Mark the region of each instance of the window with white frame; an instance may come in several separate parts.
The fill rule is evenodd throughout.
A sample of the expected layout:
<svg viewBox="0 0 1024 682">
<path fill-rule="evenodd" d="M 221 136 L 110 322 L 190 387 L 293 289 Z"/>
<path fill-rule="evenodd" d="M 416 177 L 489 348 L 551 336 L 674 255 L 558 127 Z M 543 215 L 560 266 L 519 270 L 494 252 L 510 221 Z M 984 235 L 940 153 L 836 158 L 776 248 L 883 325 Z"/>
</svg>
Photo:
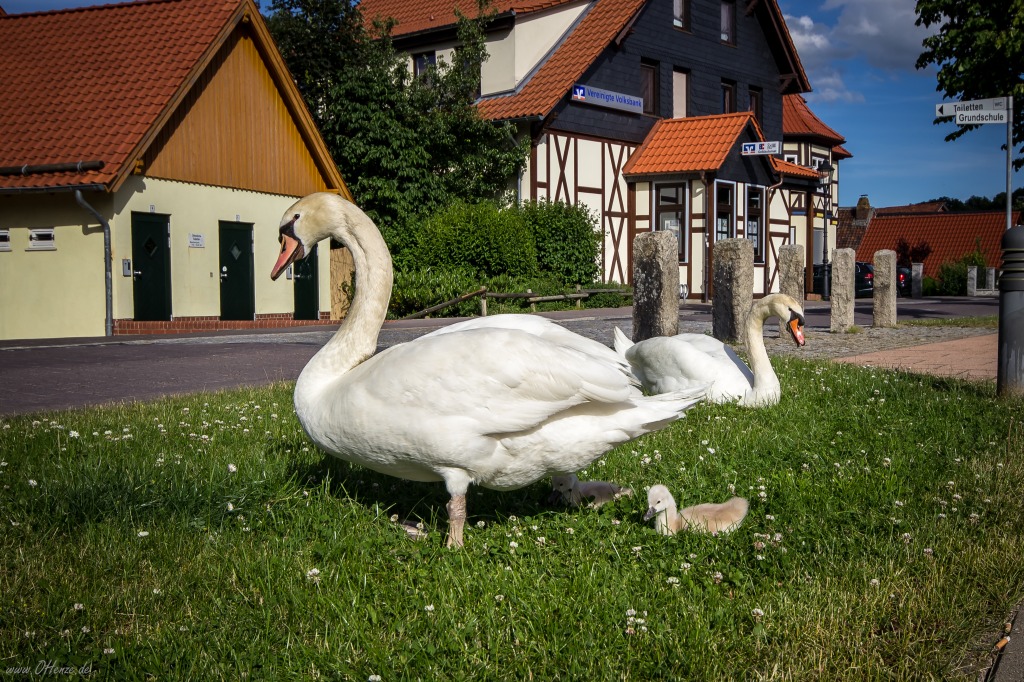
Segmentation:
<svg viewBox="0 0 1024 682">
<path fill-rule="evenodd" d="M 797 154 L 786 153 L 783 157 L 785 161 L 794 164 L 798 164 L 798 158 Z"/>
<path fill-rule="evenodd" d="M 690 0 L 673 0 L 673 26 L 678 29 L 686 30 L 690 30 Z"/>
<path fill-rule="evenodd" d="M 33 251 L 38 250 L 56 250 L 54 228 L 31 228 L 29 231 L 29 246 L 27 250 Z"/>
<path fill-rule="evenodd" d="M 685 183 L 678 184 L 660 184 L 656 186 L 655 230 L 672 232 L 676 236 L 678 258 L 679 262 L 687 262 L 689 237 L 686 225 L 686 206 L 687 188 Z"/>
<path fill-rule="evenodd" d="M 764 262 L 765 190 L 760 187 L 750 186 L 747 190 L 746 214 L 745 221 L 745 236 L 752 242 L 755 262 Z"/>
<path fill-rule="evenodd" d="M 10 233 L 9 229 L 0 229 L 0 252 L 5 251 L 11 251 L 10 237 Z"/>
</svg>

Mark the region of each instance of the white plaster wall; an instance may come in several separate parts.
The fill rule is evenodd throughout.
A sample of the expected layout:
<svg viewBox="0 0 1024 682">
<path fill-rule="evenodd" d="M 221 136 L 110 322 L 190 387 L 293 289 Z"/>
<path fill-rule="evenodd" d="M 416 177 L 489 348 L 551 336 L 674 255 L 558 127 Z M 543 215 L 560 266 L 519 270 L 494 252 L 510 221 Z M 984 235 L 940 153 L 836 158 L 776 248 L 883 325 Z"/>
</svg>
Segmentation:
<svg viewBox="0 0 1024 682">
<path fill-rule="evenodd" d="M 77 204 L 72 193 L 71 192 L 0 197 L 0 229 L 10 230 L 10 250 L 0 253 L 0 340 L 103 336 L 105 329 L 105 279 L 103 259 L 103 232 L 97 220 Z M 29 251 L 29 228 L 52 228 L 55 235 L 55 250 Z M 97 201 L 94 207 L 103 211 Z"/>
<path fill-rule="evenodd" d="M 251 223 L 253 227 L 255 311 L 259 314 L 292 312 L 294 306 L 292 281 L 283 277 L 273 283 L 268 276 L 279 252 L 278 231 L 282 215 L 298 198 L 173 181 L 133 176 L 122 188 L 111 225 L 115 236 L 115 319 L 134 317 L 131 279 L 120 276 L 121 258 L 131 258 L 131 212 L 166 214 L 170 216 L 172 286 L 172 317 L 220 316 L 219 243 L 219 221 Z M 329 310 L 329 248 L 319 249 L 320 289 L 320 310 Z M 205 235 L 205 248 L 188 248 L 189 233 Z"/>
</svg>

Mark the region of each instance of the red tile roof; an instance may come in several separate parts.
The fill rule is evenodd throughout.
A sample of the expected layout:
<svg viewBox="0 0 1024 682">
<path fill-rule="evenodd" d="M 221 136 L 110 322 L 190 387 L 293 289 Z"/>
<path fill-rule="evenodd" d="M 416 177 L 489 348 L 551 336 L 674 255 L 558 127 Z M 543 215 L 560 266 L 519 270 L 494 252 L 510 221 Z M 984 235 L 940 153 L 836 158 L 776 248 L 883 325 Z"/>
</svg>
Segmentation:
<svg viewBox="0 0 1024 682">
<path fill-rule="evenodd" d="M 802 95 L 796 94 L 783 95 L 783 134 L 788 137 L 810 137 L 819 138 L 830 146 L 840 145 L 846 141 L 840 134 L 825 124 L 811 111 Z"/>
<path fill-rule="evenodd" d="M 479 13 L 477 0 L 361 0 L 359 5 L 364 21 L 370 23 L 377 19 L 392 18 L 397 22 L 390 33 L 394 38 L 430 29 L 457 24 L 456 10 L 470 18 L 476 18 Z M 499 15 L 510 13 L 522 15 L 577 1 L 578 0 L 496 0 L 488 7 Z"/>
<path fill-rule="evenodd" d="M 900 206 L 879 208 L 876 209 L 876 215 L 931 214 L 944 212 L 948 211 L 947 205 L 945 201 L 932 201 Z"/>
<path fill-rule="evenodd" d="M 773 165 L 778 172 L 785 176 L 797 177 L 805 179 L 816 180 L 820 180 L 821 176 L 819 172 L 812 168 L 796 164 L 777 157 L 771 157 Z"/>
<path fill-rule="evenodd" d="M 103 161 L 101 170 L 23 175 L 0 174 L 0 189 L 104 184 L 110 187 L 153 130 L 155 124 L 202 66 L 202 62 L 222 31 L 230 30 L 229 19 L 236 13 L 258 13 L 251 0 L 147 0 L 69 10 L 0 16 L 0 60 L 5 75 L 0 94 L 0 168 L 84 161 Z"/>
<path fill-rule="evenodd" d="M 734 149 L 742 132 L 750 126 L 753 134 L 752 139 L 763 140 L 760 130 L 750 112 L 709 116 L 658 120 L 641 145 L 630 157 L 623 169 L 623 174 L 629 176 L 639 176 L 672 173 L 685 173 L 718 170 L 725 161 L 730 151 Z"/>
<path fill-rule="evenodd" d="M 866 232 L 857 250 L 857 260 L 871 262 L 876 251 L 886 249 L 894 250 L 900 237 L 913 246 L 925 241 L 933 250 L 924 261 L 924 275 L 935 277 L 942 264 L 956 261 L 980 247 L 988 267 L 1000 267 L 1002 259 L 1001 242 L 1006 226 L 1006 212 L 952 213 L 942 213 L 902 215 L 883 215 L 879 212 L 871 219 Z M 1013 224 L 1019 224 L 1021 216 L 1019 212 L 1013 215 Z"/>
<path fill-rule="evenodd" d="M 481 115 L 485 118 L 500 120 L 523 118 L 544 117 L 568 94 L 571 87 L 630 20 L 643 6 L 646 0 L 599 0 L 589 10 L 579 24 L 556 50 L 525 83 L 519 91 L 510 95 L 482 100 L 478 105 Z"/>
</svg>

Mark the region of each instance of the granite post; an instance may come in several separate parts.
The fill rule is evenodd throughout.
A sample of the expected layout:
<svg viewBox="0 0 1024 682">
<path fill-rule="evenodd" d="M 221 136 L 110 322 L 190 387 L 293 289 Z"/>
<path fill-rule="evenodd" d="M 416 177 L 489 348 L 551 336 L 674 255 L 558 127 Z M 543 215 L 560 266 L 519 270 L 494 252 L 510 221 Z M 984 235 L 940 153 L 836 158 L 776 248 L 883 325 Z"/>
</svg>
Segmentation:
<svg viewBox="0 0 1024 682">
<path fill-rule="evenodd" d="M 791 244 L 780 247 L 778 266 L 779 287 L 780 293 L 788 295 L 801 304 L 804 299 L 804 274 L 805 270 L 804 261 L 805 246 L 797 244 Z M 788 320 L 779 320 L 779 335 L 785 337 Z"/>
<path fill-rule="evenodd" d="M 753 247 L 751 242 L 744 238 L 734 238 L 718 241 L 714 246 L 713 256 L 714 260 L 713 277 L 714 295 L 712 305 L 712 332 L 714 337 L 722 341 L 735 341 L 739 339 L 747 315 L 752 306 L 753 298 Z"/>
<path fill-rule="evenodd" d="M 892 250 L 881 250 L 874 253 L 873 304 L 873 327 L 897 327 L 897 315 L 896 294 L 897 290 L 896 267 L 896 252 Z"/>
<path fill-rule="evenodd" d="M 674 233 L 666 231 L 656 231 L 638 234 L 634 241 L 633 287 L 634 291 L 633 316 L 633 341 L 637 342 L 655 336 L 672 336 L 678 334 L 679 292 L 678 244 Z"/>
<path fill-rule="evenodd" d="M 855 250 L 846 248 L 833 250 L 831 292 L 831 316 L 830 331 L 834 333 L 846 333 L 854 323 L 855 281 L 856 272 L 855 259 Z"/>
</svg>

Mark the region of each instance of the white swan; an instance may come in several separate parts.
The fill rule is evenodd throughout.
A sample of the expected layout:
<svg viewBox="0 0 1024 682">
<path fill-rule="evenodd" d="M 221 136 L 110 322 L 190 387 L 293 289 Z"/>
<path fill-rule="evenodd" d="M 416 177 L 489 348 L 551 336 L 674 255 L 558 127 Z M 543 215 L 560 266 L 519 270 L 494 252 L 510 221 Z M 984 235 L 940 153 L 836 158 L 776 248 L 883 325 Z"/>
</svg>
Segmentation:
<svg viewBox="0 0 1024 682">
<path fill-rule="evenodd" d="M 708 383 L 708 401 L 717 403 L 736 402 L 742 406 L 758 407 L 776 404 L 780 399 L 781 387 L 764 345 L 763 326 L 765 320 L 777 316 L 786 321 L 788 330 L 798 347 L 804 345 L 804 316 L 801 306 L 791 297 L 784 294 L 770 294 L 755 302 L 747 315 L 743 337 L 750 360 L 749 368 L 729 345 L 705 334 L 690 333 L 667 337 L 653 337 L 634 344 L 616 327 L 614 342 L 616 350 L 627 360 L 636 376 L 649 392 L 657 394 Z"/>
<path fill-rule="evenodd" d="M 517 489 L 547 476 L 579 470 L 615 446 L 665 426 L 679 418 L 704 395 L 704 388 L 651 397 L 643 396 L 621 364 L 586 352 L 578 339 L 566 345 L 517 328 L 501 328 L 501 321 L 427 336 L 374 353 L 379 331 L 385 318 L 393 280 L 390 254 L 375 224 L 356 206 L 334 194 L 318 193 L 301 199 L 285 212 L 280 229 L 281 252 L 270 276 L 274 279 L 321 240 L 332 237 L 350 249 L 355 268 L 355 293 L 346 319 L 332 338 L 308 363 L 296 381 L 294 400 L 297 417 L 310 438 L 326 452 L 386 474 L 415 481 L 444 481 L 450 496 L 448 546 L 462 546 L 466 513 L 466 494 L 470 483 L 498 490 Z"/>
<path fill-rule="evenodd" d="M 678 512 L 674 498 L 665 486 L 660 484 L 651 487 L 648 492 L 648 500 L 649 508 L 643 517 L 645 521 L 655 518 L 655 529 L 663 535 L 672 535 L 681 530 L 692 529 L 697 531 L 715 533 L 727 533 L 739 527 L 746 515 L 749 505 L 746 499 L 735 496 L 723 503 L 706 503 L 688 507 Z"/>
</svg>

